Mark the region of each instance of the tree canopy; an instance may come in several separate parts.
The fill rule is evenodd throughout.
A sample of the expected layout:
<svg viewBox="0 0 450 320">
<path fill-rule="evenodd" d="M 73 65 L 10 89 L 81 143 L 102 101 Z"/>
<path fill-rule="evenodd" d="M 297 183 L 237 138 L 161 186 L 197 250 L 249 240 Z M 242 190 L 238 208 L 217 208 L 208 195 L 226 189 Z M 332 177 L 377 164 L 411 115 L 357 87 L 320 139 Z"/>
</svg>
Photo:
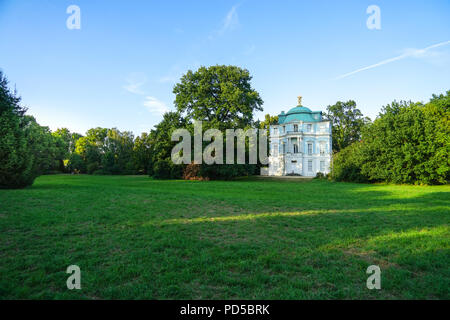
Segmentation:
<svg viewBox="0 0 450 320">
<path fill-rule="evenodd" d="M 352 143 L 360 140 L 362 129 L 371 120 L 367 117 L 364 117 L 361 111 L 356 106 L 356 101 L 350 100 L 346 102 L 338 101 L 335 105 L 328 105 L 325 117 L 332 122 L 332 147 L 334 152 L 338 152 Z"/>
<path fill-rule="evenodd" d="M 257 91 L 253 89 L 250 82 L 252 78 L 249 71 L 235 66 L 217 66 L 201 67 L 195 72 L 189 70 L 186 74 L 181 77 L 180 83 L 175 85 L 173 92 L 176 95 L 175 104 L 177 111 L 184 116 L 187 121 L 196 120 L 206 121 L 210 127 L 219 129 L 232 128 L 242 128 L 252 124 L 255 111 L 263 111 L 262 106 L 263 102 Z"/>
</svg>

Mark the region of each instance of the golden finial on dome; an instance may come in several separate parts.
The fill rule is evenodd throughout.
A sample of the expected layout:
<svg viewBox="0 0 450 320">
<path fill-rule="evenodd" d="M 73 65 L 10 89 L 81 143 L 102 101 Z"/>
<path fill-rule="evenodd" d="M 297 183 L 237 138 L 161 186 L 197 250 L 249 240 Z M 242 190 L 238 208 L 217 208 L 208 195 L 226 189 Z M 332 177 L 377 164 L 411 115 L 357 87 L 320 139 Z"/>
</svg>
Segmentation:
<svg viewBox="0 0 450 320">
<path fill-rule="evenodd" d="M 301 106 L 302 96 L 298 96 L 298 105 Z"/>
</svg>

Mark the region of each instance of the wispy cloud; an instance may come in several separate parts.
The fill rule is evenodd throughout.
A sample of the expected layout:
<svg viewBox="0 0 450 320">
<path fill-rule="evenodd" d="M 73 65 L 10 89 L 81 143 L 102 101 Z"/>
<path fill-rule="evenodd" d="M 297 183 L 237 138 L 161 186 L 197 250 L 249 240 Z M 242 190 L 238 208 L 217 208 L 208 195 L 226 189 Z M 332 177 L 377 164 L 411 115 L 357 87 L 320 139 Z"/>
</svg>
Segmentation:
<svg viewBox="0 0 450 320">
<path fill-rule="evenodd" d="M 148 111 L 152 113 L 161 115 L 170 110 L 165 103 L 152 96 L 148 95 L 142 88 L 147 81 L 147 78 L 144 73 L 139 72 L 135 72 L 130 74 L 126 79 L 127 84 L 123 86 L 124 89 L 133 94 L 140 95 L 145 97 L 143 105 Z"/>
<path fill-rule="evenodd" d="M 126 79 L 125 78 L 126 84 L 122 87 L 126 90 L 131 93 L 136 94 L 143 95 L 145 94 L 143 90 L 142 91 L 142 86 L 147 82 L 147 78 L 144 73 L 139 72 L 135 72 L 128 75 Z"/>
<path fill-rule="evenodd" d="M 239 5 L 234 5 L 227 14 L 224 19 L 222 27 L 219 32 L 221 33 L 225 33 L 227 31 L 235 29 L 239 24 L 239 20 L 237 12 L 237 7 L 238 9 Z"/>
<path fill-rule="evenodd" d="M 240 5 L 241 4 L 236 4 L 229 10 L 224 18 L 220 28 L 219 29 L 214 31 L 209 37 L 209 39 L 213 39 L 218 36 L 220 36 L 226 33 L 227 32 L 232 30 L 239 26 L 239 19 L 238 15 L 237 10 Z"/>
<path fill-rule="evenodd" d="M 378 67 L 384 65 L 410 57 L 415 58 L 427 58 L 431 57 L 436 56 L 436 52 L 429 51 L 435 48 L 443 46 L 450 44 L 450 41 L 447 41 L 435 44 L 422 49 L 409 48 L 404 50 L 404 53 L 398 56 L 388 59 L 382 61 L 353 71 L 339 76 L 334 79 L 337 80 L 353 75 L 360 72 Z"/>
<path fill-rule="evenodd" d="M 148 96 L 145 98 L 144 105 L 151 113 L 156 113 L 161 115 L 169 111 L 169 109 L 164 102 L 161 101 L 156 98 L 151 96 Z"/>
</svg>

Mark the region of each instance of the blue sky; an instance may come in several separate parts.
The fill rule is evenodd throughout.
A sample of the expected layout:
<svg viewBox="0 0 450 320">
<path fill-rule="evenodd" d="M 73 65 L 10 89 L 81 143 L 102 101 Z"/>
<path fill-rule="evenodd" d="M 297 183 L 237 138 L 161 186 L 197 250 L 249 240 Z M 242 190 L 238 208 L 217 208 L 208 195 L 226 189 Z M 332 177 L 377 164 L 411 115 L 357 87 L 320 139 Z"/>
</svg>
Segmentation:
<svg viewBox="0 0 450 320">
<path fill-rule="evenodd" d="M 174 109 L 172 88 L 182 74 L 201 65 L 232 64 L 248 69 L 253 77 L 252 84 L 264 100 L 264 112 L 256 114 L 261 120 L 265 113 L 278 114 L 295 106 L 298 94 L 303 96 L 303 105 L 315 110 L 322 110 L 339 100 L 354 99 L 364 114 L 374 118 L 382 106 L 396 99 L 427 101 L 433 93 L 442 93 L 450 89 L 450 1 L 380 1 L 376 0 L 332 1 L 266 1 L 258 0 L 236 1 L 214 0 L 164 1 L 38 0 L 0 0 L 0 67 L 18 90 L 25 104 L 41 125 L 48 125 L 52 130 L 62 126 L 81 133 L 92 127 L 115 127 L 139 134 L 150 129 L 161 120 L 162 112 Z M 66 27 L 67 7 L 73 4 L 81 8 L 81 30 L 70 30 Z M 365 12 L 369 5 L 378 5 L 381 13 L 381 30 L 368 29 L 366 22 L 370 15 Z"/>
</svg>

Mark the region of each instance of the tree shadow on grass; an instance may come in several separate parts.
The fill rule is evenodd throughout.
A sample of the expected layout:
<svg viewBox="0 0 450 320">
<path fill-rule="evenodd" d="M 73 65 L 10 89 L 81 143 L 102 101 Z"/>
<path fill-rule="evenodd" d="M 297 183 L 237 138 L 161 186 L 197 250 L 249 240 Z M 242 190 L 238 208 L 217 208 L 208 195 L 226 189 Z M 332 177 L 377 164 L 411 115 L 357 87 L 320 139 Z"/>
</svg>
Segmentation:
<svg viewBox="0 0 450 320">
<path fill-rule="evenodd" d="M 449 214 L 449 191 L 419 193 L 403 198 L 398 197 L 398 189 L 394 192 L 378 190 L 380 186 L 345 184 L 337 194 L 310 200 L 305 204 L 305 197 L 299 200 L 291 199 L 274 204 L 270 201 L 262 202 L 255 197 L 241 207 L 230 199 L 223 200 L 214 217 L 205 215 L 203 211 L 190 210 L 189 216 L 154 219 L 141 225 L 157 233 L 180 234 L 199 252 L 207 252 L 214 255 L 228 268 L 236 265 L 236 261 L 250 266 L 245 269 L 237 267 L 237 274 L 252 277 L 261 272 L 290 275 L 300 281 L 312 281 L 310 285 L 332 278 L 342 287 L 352 291 L 353 298 L 365 298 L 372 297 L 364 286 L 365 268 L 372 264 L 379 264 L 385 272 L 386 289 L 383 298 L 449 298 L 449 293 L 441 283 L 448 283 L 449 241 L 448 233 Z M 335 272 L 346 272 L 355 279 L 362 278 L 355 283 L 343 278 L 333 278 Z M 348 298 L 349 294 L 328 288 L 332 298 Z M 307 280 L 297 274 L 309 269 L 314 270 L 313 280 Z M 271 294 L 258 296 L 264 298 L 281 297 Z M 316 298 L 320 296 L 310 293 L 304 298 Z M 218 246 L 221 253 L 210 253 Z M 253 260 L 265 266 L 263 271 Z M 334 208 L 328 205 L 342 202 Z M 360 201 L 350 201 L 356 197 Z M 350 286 L 360 286 L 356 290 Z M 288 286 L 286 278 L 283 285 Z M 302 190 L 288 190 L 293 192 Z"/>
</svg>

